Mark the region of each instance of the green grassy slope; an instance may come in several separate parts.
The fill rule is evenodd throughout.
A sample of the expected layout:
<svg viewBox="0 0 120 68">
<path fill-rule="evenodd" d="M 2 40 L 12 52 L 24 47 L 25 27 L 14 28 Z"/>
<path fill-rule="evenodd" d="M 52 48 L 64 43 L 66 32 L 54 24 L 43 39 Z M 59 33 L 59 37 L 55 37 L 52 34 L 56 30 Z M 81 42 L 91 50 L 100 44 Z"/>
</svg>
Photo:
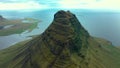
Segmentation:
<svg viewBox="0 0 120 68">
<path fill-rule="evenodd" d="M 91 62 L 90 60 L 92 67 L 90 68 L 95 68 L 96 65 L 96 68 L 119 68 L 120 66 L 120 58 L 119 60 L 120 56 L 120 50 L 115 47 L 112 45 L 111 44 L 111 43 L 103 39 L 97 38 L 93 38 L 94 40 L 89 41 L 90 43 L 90 47 L 88 51 L 90 51 L 88 53 L 90 58 L 91 55 Z"/>
<path fill-rule="evenodd" d="M 120 66 L 120 50 L 111 45 L 108 41 L 107 43 L 106 40 L 101 39 L 97 38 L 90 38 L 89 40 L 89 44 L 90 46 L 87 51 L 86 57 L 83 59 L 79 57 L 75 54 L 74 54 L 71 56 L 72 62 L 69 61 L 68 63 L 66 60 L 66 63 L 70 64 L 71 66 L 67 68 L 75 68 L 77 67 L 74 67 L 75 66 L 78 64 L 80 66 L 82 67 L 80 68 L 119 68 Z M 27 41 L 23 42 L 22 42 L 8 48 L 0 51 L 0 68 L 9 68 L 14 68 L 14 67 L 10 67 L 12 65 L 14 65 L 19 62 L 20 59 L 19 60 L 18 58 L 14 64 L 11 64 L 9 65 L 9 61 L 11 63 L 11 59 L 12 61 L 14 57 L 15 59 L 16 55 L 17 55 L 27 48 L 28 47 L 24 45 Z M 45 63 L 47 64 L 47 63 L 51 62 L 51 61 L 55 56 L 50 53 L 47 47 L 43 47 L 45 48 L 43 50 L 42 48 L 43 54 L 40 54 L 35 56 L 34 59 L 39 60 L 39 59 L 42 61 L 36 62 L 37 63 L 41 64 L 39 65 L 43 64 L 41 65 L 46 66 Z M 43 58 L 45 59 L 40 59 L 40 56 L 41 55 L 45 55 L 41 57 L 45 57 Z M 23 56 L 23 58 L 21 57 L 19 58 L 23 59 L 25 58 Z M 19 68 L 20 67 L 16 67 L 15 68 Z M 75 65 L 73 63 L 75 62 Z M 28 53 L 24 54 L 25 55 Z M 46 60 L 47 62 L 44 61 Z M 31 68 L 33 67 L 28 67 Z M 46 67 L 41 67 L 44 68 Z M 94 41 L 92 40 L 94 39 Z M 80 61 L 81 59 L 81 63 Z M 8 65 L 10 66 L 8 67 L 8 66 Z"/>
<path fill-rule="evenodd" d="M 120 49 L 120 46 L 116 46 L 116 47 Z"/>
<path fill-rule="evenodd" d="M 26 48 L 25 43 L 26 43 L 30 40 L 26 40 L 28 41 L 24 41 L 10 47 L 2 50 L 0 50 L 0 68 L 7 68 L 5 67 L 9 65 L 7 64 L 17 55 L 23 50 Z"/>
</svg>

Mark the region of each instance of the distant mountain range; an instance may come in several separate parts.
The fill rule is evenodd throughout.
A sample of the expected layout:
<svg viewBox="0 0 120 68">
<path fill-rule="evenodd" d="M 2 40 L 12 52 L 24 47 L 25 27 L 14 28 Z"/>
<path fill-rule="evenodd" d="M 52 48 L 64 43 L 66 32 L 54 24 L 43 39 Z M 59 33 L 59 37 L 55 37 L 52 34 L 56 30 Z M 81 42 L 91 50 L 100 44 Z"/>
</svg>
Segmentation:
<svg viewBox="0 0 120 68">
<path fill-rule="evenodd" d="M 0 68 L 120 68 L 120 50 L 112 45 L 110 42 L 103 39 L 93 37 L 89 35 L 89 34 L 80 23 L 75 15 L 70 12 L 71 11 L 66 11 L 60 10 L 54 15 L 54 19 L 51 25 L 40 35 L 31 40 L 26 42 L 27 43 L 21 43 L 17 45 L 0 51 Z"/>
<path fill-rule="evenodd" d="M 7 19 L 3 18 L 4 17 L 0 15 L 0 24 L 1 22 L 6 20 Z M 0 25 L 0 29 L 2 29 L 4 27 Z"/>
<path fill-rule="evenodd" d="M 1 14 L 0 16 L 0 21 L 6 20 Z"/>
</svg>

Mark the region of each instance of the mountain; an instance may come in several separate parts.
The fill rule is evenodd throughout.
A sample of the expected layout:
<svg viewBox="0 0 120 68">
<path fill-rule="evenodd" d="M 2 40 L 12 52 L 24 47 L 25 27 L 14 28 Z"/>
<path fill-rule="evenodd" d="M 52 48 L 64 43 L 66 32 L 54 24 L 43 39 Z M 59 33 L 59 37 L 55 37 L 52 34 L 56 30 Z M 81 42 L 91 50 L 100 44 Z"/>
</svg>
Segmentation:
<svg viewBox="0 0 120 68">
<path fill-rule="evenodd" d="M 2 16 L 0 14 L 0 21 L 2 21 L 7 20 Z"/>
<path fill-rule="evenodd" d="M 0 51 L 0 67 L 3 68 L 119 68 L 120 66 L 120 50 L 113 46 L 110 42 L 100 38 L 96 38 L 91 36 L 90 35 L 79 22 L 76 16 L 69 11 L 65 11 L 61 10 L 62 11 L 58 11 L 54 16 L 53 22 L 51 24 L 42 34 L 29 41 L 23 42 L 9 48 Z"/>
</svg>

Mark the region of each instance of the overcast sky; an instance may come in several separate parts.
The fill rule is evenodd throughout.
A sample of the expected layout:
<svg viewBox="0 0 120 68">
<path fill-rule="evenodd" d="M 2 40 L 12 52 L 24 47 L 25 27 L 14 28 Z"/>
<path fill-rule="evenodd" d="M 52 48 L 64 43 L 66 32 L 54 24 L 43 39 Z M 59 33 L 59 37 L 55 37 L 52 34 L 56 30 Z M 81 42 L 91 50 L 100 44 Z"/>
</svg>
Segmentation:
<svg viewBox="0 0 120 68">
<path fill-rule="evenodd" d="M 95 9 L 99 10 L 97 9 L 106 10 L 116 10 L 114 11 L 119 10 L 120 12 L 120 0 L 0 0 L 0 10 L 27 10 L 36 9 L 34 10 L 41 9 L 56 8 L 73 8 L 88 9 Z"/>
</svg>

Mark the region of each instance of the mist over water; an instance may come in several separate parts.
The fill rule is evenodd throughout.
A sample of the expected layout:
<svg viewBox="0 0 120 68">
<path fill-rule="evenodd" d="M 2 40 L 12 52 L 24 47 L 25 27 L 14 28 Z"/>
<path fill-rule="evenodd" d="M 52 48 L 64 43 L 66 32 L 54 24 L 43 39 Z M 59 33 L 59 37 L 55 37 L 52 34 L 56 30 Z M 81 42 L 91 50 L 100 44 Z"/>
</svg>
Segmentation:
<svg viewBox="0 0 120 68">
<path fill-rule="evenodd" d="M 110 12 L 103 12 L 85 10 L 81 10 L 75 9 L 77 10 L 70 10 L 71 12 L 75 14 L 81 23 L 90 34 L 91 35 L 97 37 L 105 38 L 106 39 L 110 41 L 115 45 L 120 45 L 120 13 Z M 39 29 L 36 29 L 31 32 L 30 35 L 39 34 L 41 34 L 51 23 L 54 17 L 54 14 L 60 9 L 51 9 L 47 10 L 40 10 L 28 12 L 28 11 L 25 12 L 21 11 L 23 12 L 19 11 L 20 12 L 16 11 L 0 11 L 0 15 L 1 15 L 6 18 L 11 19 L 22 19 L 27 17 L 30 18 L 35 18 L 41 20 L 41 21 L 38 25 Z M 2 43 L 0 43 L 0 47 L 2 47 L 2 44 L 7 43 L 2 41 Z M 13 40 L 15 39 L 10 37 L 11 40 Z M 16 37 L 15 40 L 17 40 Z M 2 39 L 0 39 L 1 42 Z M 1 35 L 0 37 L 1 38 Z"/>
</svg>

